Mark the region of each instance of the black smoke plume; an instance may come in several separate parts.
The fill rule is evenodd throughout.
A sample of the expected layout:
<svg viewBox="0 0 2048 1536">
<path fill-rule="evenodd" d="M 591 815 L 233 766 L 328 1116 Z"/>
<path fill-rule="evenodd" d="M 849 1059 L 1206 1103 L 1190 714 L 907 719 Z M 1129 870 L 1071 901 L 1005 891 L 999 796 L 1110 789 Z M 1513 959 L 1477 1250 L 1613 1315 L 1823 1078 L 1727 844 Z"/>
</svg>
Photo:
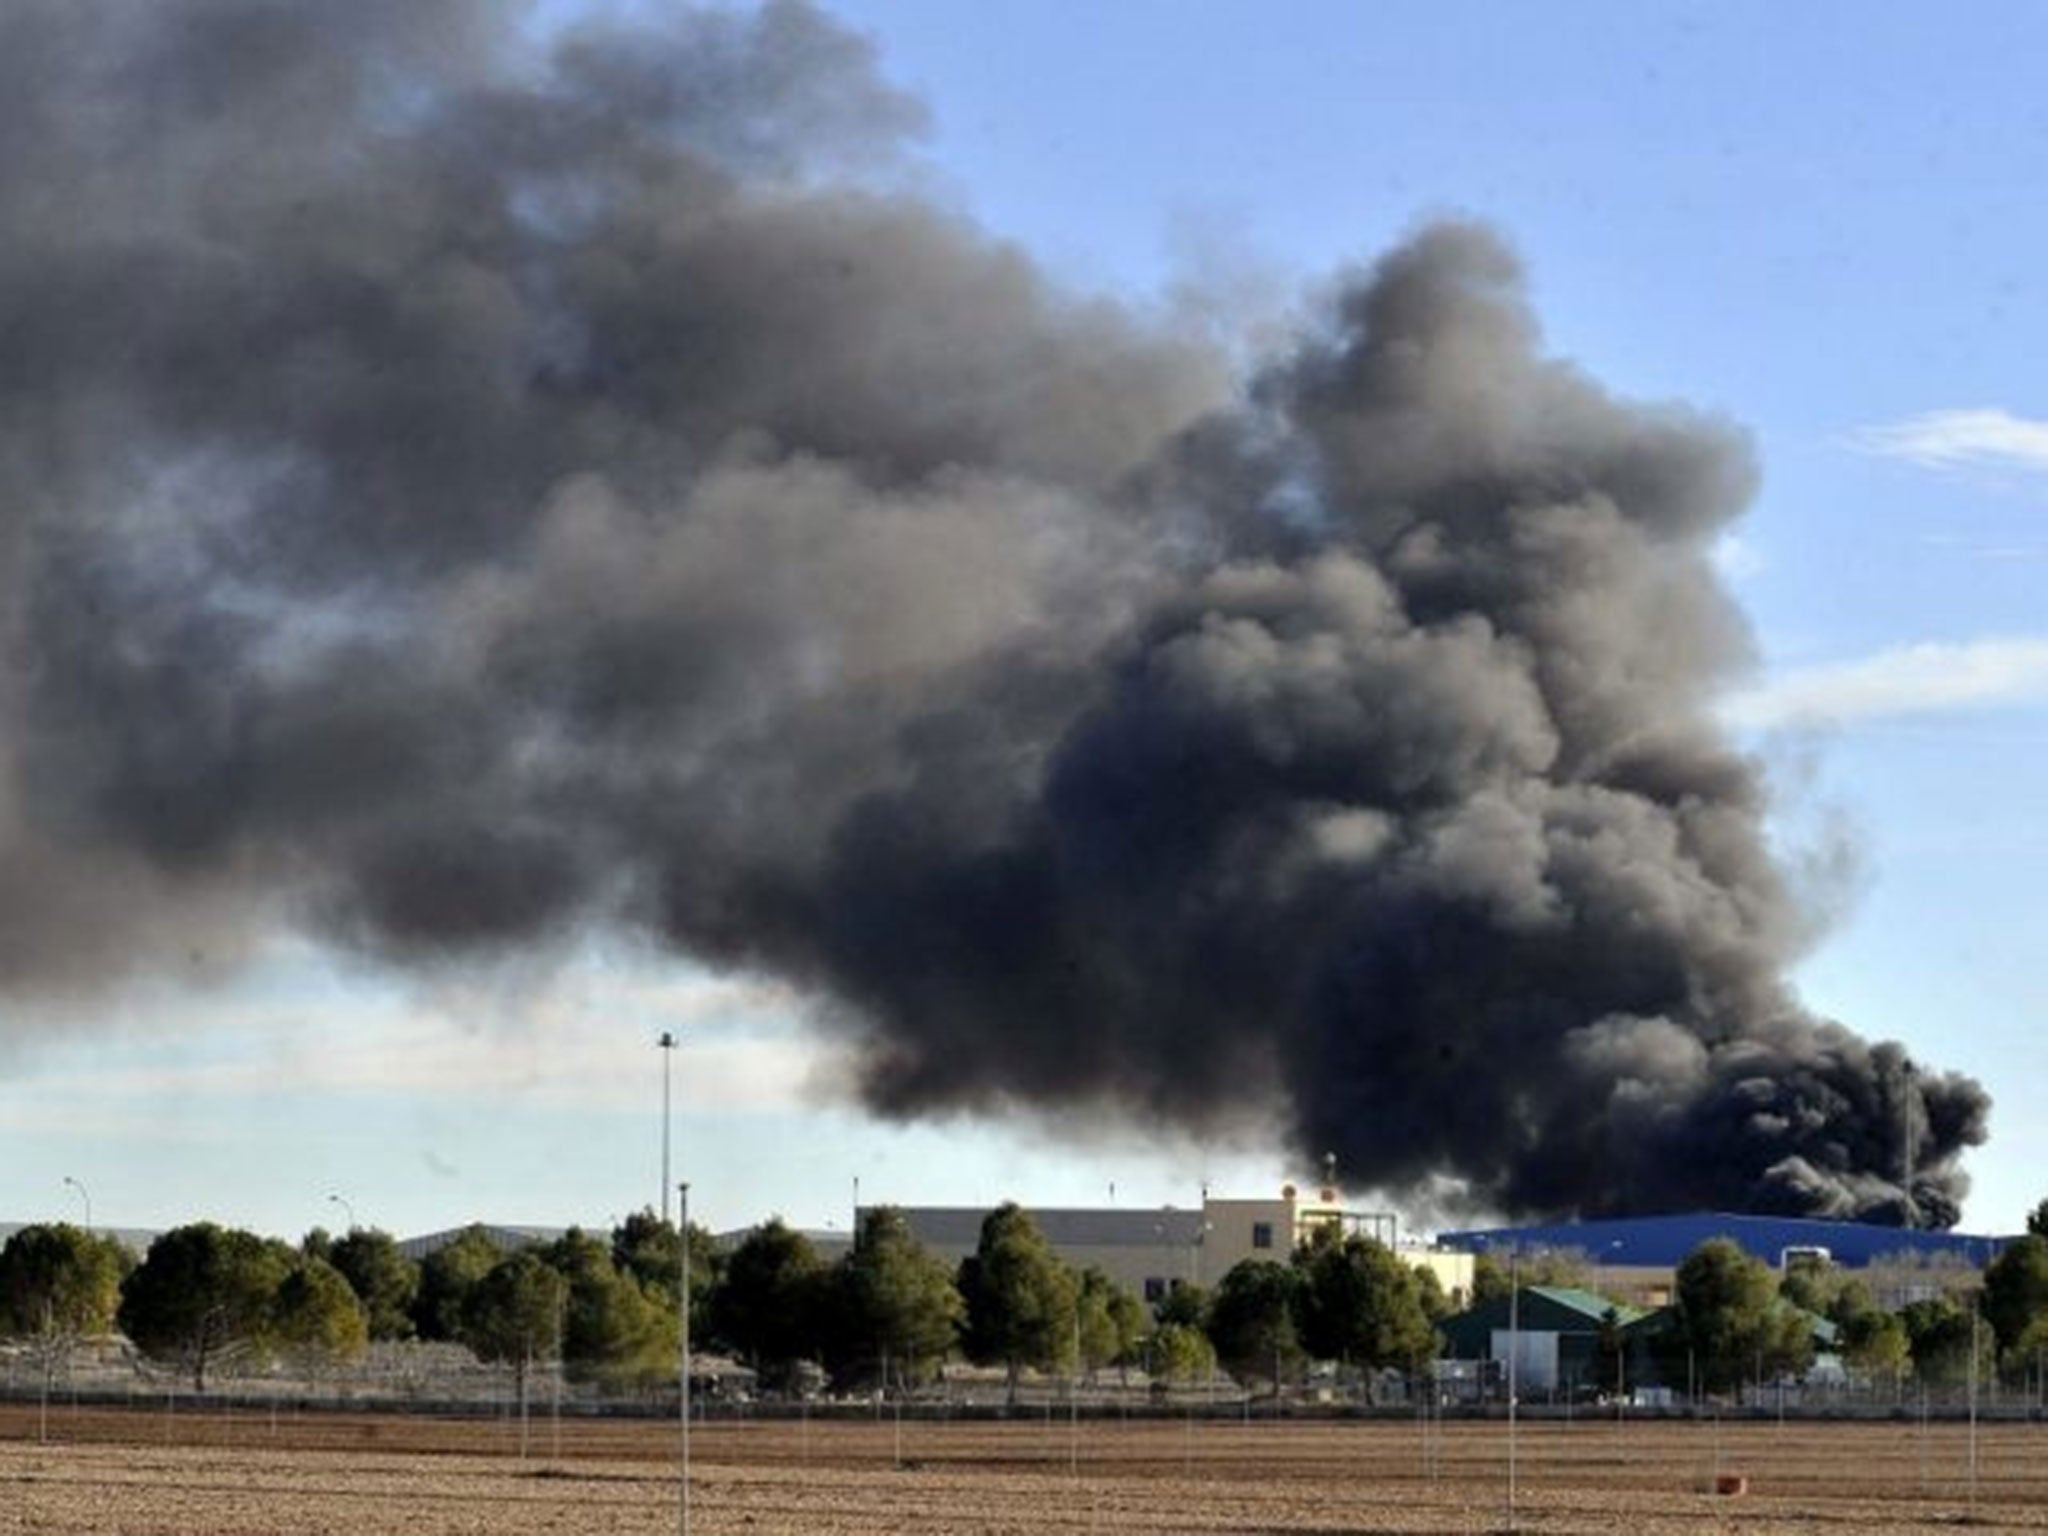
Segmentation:
<svg viewBox="0 0 2048 1536">
<path fill-rule="evenodd" d="M 866 43 L 800 3 L 544 32 L 495 0 L 11 0 L 0 12 L 0 427 L 0 976 L 17 994 L 189 963 L 288 925 L 407 964 L 522 947 L 589 926 L 652 933 L 699 960 L 793 978 L 864 1052 L 866 1098 L 887 1114 L 1111 1106 L 1187 1128 L 1277 1102 L 1301 1148 L 1391 1191 L 1448 1179 L 1504 1211 L 1610 1213 L 1708 1205 L 1949 1223 L 1966 1184 L 1957 1157 L 1984 1135 L 1985 1095 L 1805 1013 L 1780 979 L 1810 927 L 1765 849 L 1760 776 L 1710 718 L 1748 643 L 1706 556 L 1753 483 L 1741 435 L 1697 414 L 1623 404 L 1541 350 L 1512 255 L 1480 227 L 1430 227 L 1348 282 L 1291 356 L 1240 379 L 1205 336 L 1050 284 L 1024 256 L 916 195 L 899 147 L 921 112 L 880 78 Z"/>
</svg>

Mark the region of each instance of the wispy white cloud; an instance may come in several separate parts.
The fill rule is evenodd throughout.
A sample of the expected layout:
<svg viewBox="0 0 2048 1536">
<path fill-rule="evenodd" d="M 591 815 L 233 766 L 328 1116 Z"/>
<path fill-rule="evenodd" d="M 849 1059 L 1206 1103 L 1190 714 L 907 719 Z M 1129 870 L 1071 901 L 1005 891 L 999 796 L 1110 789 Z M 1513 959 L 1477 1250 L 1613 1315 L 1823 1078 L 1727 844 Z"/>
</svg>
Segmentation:
<svg viewBox="0 0 2048 1536">
<path fill-rule="evenodd" d="M 2048 702 L 2048 637 L 2003 637 L 1956 643 L 1935 642 L 1904 646 L 1852 661 L 1793 670 L 1724 700 L 1721 718 L 1738 729 L 1829 726 L 1951 710 Z"/>
<path fill-rule="evenodd" d="M 128 1065 L 45 1058 L 27 1066 L 34 1098 L 0 1108 L 0 1125 L 20 1131 L 35 1117 L 117 1116 L 126 1124 L 203 1122 L 238 1102 L 272 1106 L 302 1097 L 398 1100 L 413 1104 L 483 1102 L 568 1111 L 640 1110 L 659 1067 L 653 1039 L 667 1029 L 684 1042 L 671 1064 L 678 1107 L 703 1112 L 769 1113 L 806 1108 L 852 1078 L 841 1048 L 801 1028 L 802 1001 L 780 985 L 692 972 L 574 967 L 531 983 L 510 1001 L 489 985 L 442 985 L 419 994 L 362 999 L 326 995 L 198 1005 L 191 1016 L 159 1020 L 179 1037 L 177 1049 L 133 1052 Z"/>
<path fill-rule="evenodd" d="M 1999 408 L 1930 411 L 1899 422 L 1860 429 L 1849 436 L 1852 445 L 1865 452 L 1939 470 L 1980 469 L 2048 475 L 2048 421 L 2023 418 Z"/>
</svg>

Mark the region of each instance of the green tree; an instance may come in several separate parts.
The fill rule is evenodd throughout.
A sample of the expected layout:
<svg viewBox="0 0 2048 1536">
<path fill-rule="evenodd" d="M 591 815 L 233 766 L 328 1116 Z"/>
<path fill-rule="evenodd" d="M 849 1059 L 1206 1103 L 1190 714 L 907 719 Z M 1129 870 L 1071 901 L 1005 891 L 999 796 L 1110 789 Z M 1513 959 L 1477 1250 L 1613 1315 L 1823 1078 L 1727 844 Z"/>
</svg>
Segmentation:
<svg viewBox="0 0 2048 1536">
<path fill-rule="evenodd" d="M 120 1299 L 120 1284 L 131 1263 L 125 1250 L 111 1239 L 95 1236 L 67 1223 L 20 1227 L 0 1249 L 0 1334 L 26 1340 L 46 1386 L 67 1369 L 69 1360 L 80 1341 L 112 1331 Z"/>
<path fill-rule="evenodd" d="M 646 1209 L 630 1216 L 611 1233 L 613 1262 L 620 1271 L 633 1275 L 649 1298 L 672 1313 L 678 1307 L 682 1241 L 678 1228 Z M 700 1343 L 714 1335 L 715 1296 L 723 1278 L 718 1242 L 706 1229 L 692 1222 L 690 1232 L 691 1339 Z"/>
<path fill-rule="evenodd" d="M 1911 1364 L 1911 1344 L 1907 1329 L 1901 1318 L 1873 1306 L 1850 1314 L 1838 1323 L 1840 1353 L 1845 1365 L 1871 1382 L 1900 1381 Z"/>
<path fill-rule="evenodd" d="M 1832 1318 L 1840 1295 L 1848 1281 L 1846 1273 L 1818 1255 L 1796 1256 L 1789 1261 L 1779 1284 L 1780 1295 L 1790 1304 L 1815 1315 Z"/>
<path fill-rule="evenodd" d="M 393 1236 L 385 1231 L 352 1227 L 346 1235 L 332 1243 L 326 1258 L 346 1279 L 365 1308 L 369 1338 L 377 1340 L 400 1340 L 413 1337 L 417 1329 L 411 1312 L 421 1287 L 421 1267 L 403 1254 Z"/>
<path fill-rule="evenodd" d="M 824 1349 L 827 1368 L 842 1388 L 866 1382 L 921 1381 L 956 1345 L 965 1310 L 948 1267 L 916 1242 L 901 1212 L 886 1206 L 866 1211 L 853 1249 L 834 1267 Z"/>
<path fill-rule="evenodd" d="M 1284 1379 L 1298 1371 L 1305 1357 L 1296 1323 L 1298 1300 L 1304 1282 L 1300 1271 L 1292 1265 L 1268 1260 L 1246 1260 L 1233 1267 L 1222 1279 L 1209 1308 L 1207 1332 L 1219 1361 L 1241 1384 L 1265 1378 L 1276 1396 Z"/>
<path fill-rule="evenodd" d="M 2048 1313 L 2036 1317 L 2005 1352 L 2005 1367 L 2008 1378 L 2018 1384 L 2026 1384 L 2030 1379 L 2039 1384 L 2048 1372 Z"/>
<path fill-rule="evenodd" d="M 1992 1329 L 1984 1325 L 1972 1306 L 1952 1294 L 1909 1304 L 1900 1315 L 1909 1338 L 1914 1375 L 1929 1386 L 1950 1389 L 1965 1385 L 1971 1377 L 1973 1352 L 1977 1380 L 1987 1380 L 1995 1362 L 1995 1337 Z"/>
<path fill-rule="evenodd" d="M 1201 1331 L 1205 1329 L 1211 1298 L 1207 1289 L 1193 1283 L 1174 1283 L 1153 1308 L 1155 1321 L 1162 1326 L 1177 1325 Z"/>
<path fill-rule="evenodd" d="M 1023 1369 L 1055 1370 L 1073 1358 L 1077 1282 L 1072 1270 L 1061 1260 L 1029 1215 L 1013 1203 L 1004 1203 L 984 1219 L 976 1252 L 961 1263 L 958 1288 L 966 1303 L 966 1353 L 977 1365 L 1003 1364 L 1013 1402 Z"/>
<path fill-rule="evenodd" d="M 464 1301 L 461 1339 L 484 1361 L 512 1364 L 519 1394 L 523 1400 L 533 1363 L 558 1354 L 569 1283 L 536 1252 L 523 1250 L 499 1261 L 470 1289 Z"/>
<path fill-rule="evenodd" d="M 1452 1297 L 1445 1289 L 1435 1270 L 1425 1267 L 1414 1270 L 1418 1299 L 1426 1317 L 1433 1326 L 1442 1322 L 1451 1315 L 1455 1309 Z"/>
<path fill-rule="evenodd" d="M 674 1378 L 679 1352 L 679 1331 L 672 1296 L 660 1293 L 650 1296 L 631 1271 L 623 1271 L 614 1263 L 612 1245 L 574 1228 L 547 1248 L 544 1259 L 568 1284 L 560 1350 L 568 1369 L 580 1379 L 616 1385 L 645 1386 Z"/>
<path fill-rule="evenodd" d="M 1149 1322 L 1142 1303 L 1125 1287 L 1119 1285 L 1100 1269 L 1091 1266 L 1077 1273 L 1075 1315 L 1080 1368 L 1092 1384 L 1102 1366 L 1130 1364 L 1142 1346 Z"/>
<path fill-rule="evenodd" d="M 195 1391 L 205 1392 L 208 1370 L 224 1359 L 266 1348 L 270 1344 L 275 1300 L 282 1283 L 298 1261 L 288 1245 L 205 1221 L 172 1229 L 155 1239 L 141 1264 L 125 1279 L 118 1319 L 120 1328 L 147 1357 L 175 1363 L 191 1373 Z"/>
<path fill-rule="evenodd" d="M 1986 1268 L 1983 1275 L 1982 1312 L 2002 1347 L 2010 1349 L 2035 1319 L 2048 1314 L 2048 1238 L 2029 1234 L 2012 1241 Z"/>
<path fill-rule="evenodd" d="M 418 1287 L 412 1305 L 412 1316 L 418 1336 L 427 1341 L 451 1341 L 461 1339 L 468 1296 L 475 1287 L 506 1255 L 482 1227 L 474 1224 L 421 1261 Z"/>
<path fill-rule="evenodd" d="M 741 1240 L 728 1255 L 711 1320 L 711 1333 L 755 1370 L 762 1384 L 772 1390 L 785 1390 L 793 1384 L 798 1363 L 818 1355 L 826 1305 L 827 1267 L 807 1238 L 773 1217 Z"/>
<path fill-rule="evenodd" d="M 1846 1327 L 1851 1320 L 1867 1313 L 1882 1312 L 1877 1306 L 1869 1286 L 1863 1278 L 1845 1275 L 1837 1286 L 1824 1314 L 1839 1327 Z"/>
<path fill-rule="evenodd" d="M 2048 1237 L 2048 1199 L 2043 1199 L 2028 1214 L 2025 1225 L 2027 1234 L 2039 1237 Z"/>
<path fill-rule="evenodd" d="M 1208 1379 L 1216 1367 L 1216 1353 L 1206 1334 L 1197 1326 L 1176 1322 L 1161 1323 L 1148 1342 L 1147 1350 L 1150 1374 L 1155 1381 L 1179 1384 Z"/>
<path fill-rule="evenodd" d="M 1700 1245 L 1679 1267 L 1675 1279 L 1675 1326 L 1667 1335 L 1667 1376 L 1689 1349 L 1702 1389 L 1713 1392 L 1733 1390 L 1743 1381 L 1803 1370 L 1812 1359 L 1812 1326 L 1803 1313 L 1780 1300 L 1770 1267 L 1748 1255 L 1730 1239 L 1716 1238 Z"/>
<path fill-rule="evenodd" d="M 346 1277 L 333 1264 L 316 1257 L 302 1257 L 277 1285 L 270 1334 L 272 1341 L 311 1375 L 328 1363 L 359 1359 L 368 1347 L 369 1333 L 367 1312 Z"/>
<path fill-rule="evenodd" d="M 1424 1308 L 1414 1270 L 1382 1243 L 1356 1235 L 1340 1240 L 1318 1240 L 1303 1248 L 1294 1259 L 1302 1281 L 1297 1296 L 1301 1343 L 1311 1357 L 1375 1368 L 1418 1369 L 1437 1354 L 1438 1339 Z"/>
</svg>

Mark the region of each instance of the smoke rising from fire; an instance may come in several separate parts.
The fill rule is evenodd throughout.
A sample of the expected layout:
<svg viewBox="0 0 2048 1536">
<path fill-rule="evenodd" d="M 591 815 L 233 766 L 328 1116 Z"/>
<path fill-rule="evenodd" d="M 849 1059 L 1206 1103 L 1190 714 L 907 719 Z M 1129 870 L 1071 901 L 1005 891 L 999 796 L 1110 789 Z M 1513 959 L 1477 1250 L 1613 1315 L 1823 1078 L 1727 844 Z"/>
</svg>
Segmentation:
<svg viewBox="0 0 2048 1536">
<path fill-rule="evenodd" d="M 1483 227 L 1434 225 L 1349 279 L 1291 355 L 1244 379 L 1204 336 L 1059 286 L 958 215 L 901 191 L 891 160 L 921 111 L 879 78 L 867 44 L 800 3 L 528 37 L 497 3 L 16 0 L 0 20 L 0 578 L 9 617 L 0 699 L 0 981 L 20 992 L 232 955 L 239 937 L 289 924 L 406 964 L 522 946 L 589 924 L 653 934 L 688 956 L 798 981 L 861 1051 L 867 1100 L 887 1114 L 1054 1109 L 1092 1101 L 1188 1128 L 1277 1101 L 1299 1146 L 1391 1191 L 1449 1177 L 1500 1210 L 1600 1214 L 1712 1205 L 1948 1224 L 1966 1186 L 1958 1155 L 1984 1137 L 1984 1093 L 1806 1012 L 1781 979 L 1812 927 L 1766 850 L 1760 775 L 1715 729 L 1709 705 L 1747 660 L 1747 633 L 1708 560 L 1755 476 L 1742 435 L 1702 415 L 1623 403 L 1542 350 L 1514 256 Z"/>
</svg>

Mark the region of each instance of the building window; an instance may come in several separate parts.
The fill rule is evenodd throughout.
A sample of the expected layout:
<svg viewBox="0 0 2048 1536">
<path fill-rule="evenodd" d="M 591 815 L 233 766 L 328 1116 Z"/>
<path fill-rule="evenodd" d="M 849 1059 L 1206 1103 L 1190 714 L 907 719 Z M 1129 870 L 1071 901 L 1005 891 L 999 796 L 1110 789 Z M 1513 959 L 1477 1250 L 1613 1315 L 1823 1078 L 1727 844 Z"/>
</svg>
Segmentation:
<svg viewBox="0 0 2048 1536">
<path fill-rule="evenodd" d="M 1143 1283 L 1144 1299 L 1148 1304 L 1155 1304 L 1163 1300 L 1168 1292 L 1165 1281 L 1159 1277 L 1146 1277 Z"/>
<path fill-rule="evenodd" d="M 1273 1225 L 1267 1222 L 1255 1222 L 1252 1228 L 1252 1247 L 1256 1250 L 1270 1250 L 1273 1246 Z"/>
</svg>

